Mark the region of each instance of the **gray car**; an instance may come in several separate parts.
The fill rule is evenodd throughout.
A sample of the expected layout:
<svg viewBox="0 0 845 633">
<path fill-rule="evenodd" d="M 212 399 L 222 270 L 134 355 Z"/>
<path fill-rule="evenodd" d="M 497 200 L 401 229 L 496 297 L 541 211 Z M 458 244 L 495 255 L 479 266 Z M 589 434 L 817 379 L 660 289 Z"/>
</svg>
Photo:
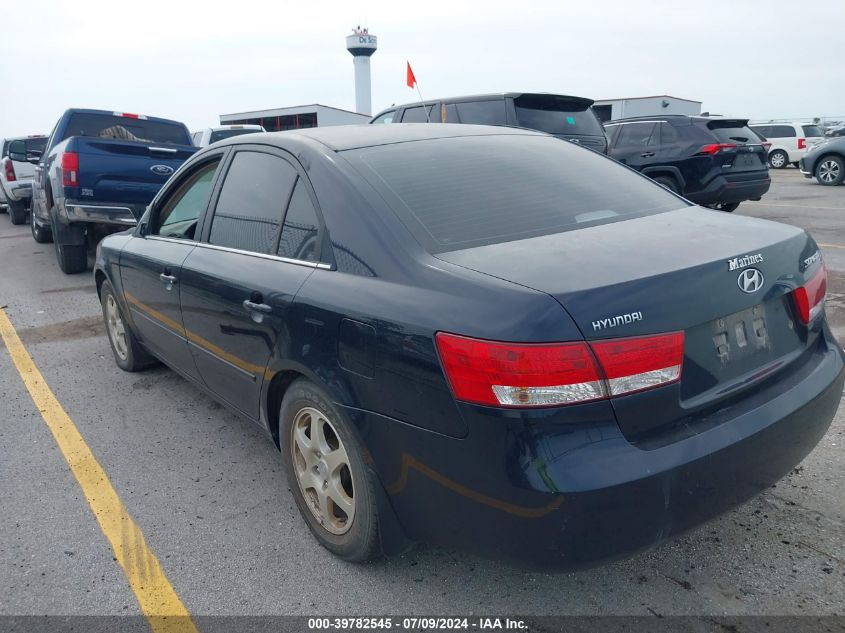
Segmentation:
<svg viewBox="0 0 845 633">
<path fill-rule="evenodd" d="M 799 160 L 799 168 L 802 174 L 807 178 L 815 177 L 820 184 L 832 186 L 841 184 L 845 178 L 845 137 L 834 137 L 814 146 Z"/>
</svg>

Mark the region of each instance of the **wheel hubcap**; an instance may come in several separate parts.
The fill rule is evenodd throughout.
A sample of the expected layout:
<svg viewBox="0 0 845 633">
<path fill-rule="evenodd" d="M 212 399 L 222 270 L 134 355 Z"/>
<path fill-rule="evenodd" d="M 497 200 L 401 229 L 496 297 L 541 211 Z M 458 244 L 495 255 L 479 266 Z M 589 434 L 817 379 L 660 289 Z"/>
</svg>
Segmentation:
<svg viewBox="0 0 845 633">
<path fill-rule="evenodd" d="M 347 452 L 332 424 L 323 414 L 314 408 L 307 407 L 297 412 L 292 426 L 290 443 L 293 463 L 300 490 L 313 516 L 326 530 L 338 536 L 350 530 L 355 514 L 354 486 Z"/>
<path fill-rule="evenodd" d="M 840 165 L 835 161 L 829 160 L 822 163 L 819 169 L 819 178 L 825 182 L 834 182 L 839 177 L 840 171 Z"/>
<path fill-rule="evenodd" d="M 127 356 L 127 346 L 125 329 L 116 303 L 112 295 L 108 294 L 106 301 L 106 320 L 108 332 L 114 348 L 121 360 L 126 360 Z"/>
<path fill-rule="evenodd" d="M 771 164 L 775 167 L 781 167 L 785 162 L 785 158 L 782 154 L 778 153 L 772 156 L 770 160 L 771 160 Z"/>
</svg>

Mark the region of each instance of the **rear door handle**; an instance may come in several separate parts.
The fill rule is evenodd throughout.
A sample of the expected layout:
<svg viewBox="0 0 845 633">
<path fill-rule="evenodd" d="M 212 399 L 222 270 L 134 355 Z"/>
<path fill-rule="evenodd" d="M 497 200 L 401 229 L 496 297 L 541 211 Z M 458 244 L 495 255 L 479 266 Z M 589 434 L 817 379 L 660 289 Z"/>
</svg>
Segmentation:
<svg viewBox="0 0 845 633">
<path fill-rule="evenodd" d="M 250 300 L 244 300 L 243 303 L 245 310 L 252 312 L 252 311 L 267 314 L 271 312 L 272 308 L 270 305 L 262 303 L 256 303 Z"/>
<path fill-rule="evenodd" d="M 652 157 L 655 155 L 654 152 L 645 152 L 641 154 L 641 157 Z"/>
</svg>

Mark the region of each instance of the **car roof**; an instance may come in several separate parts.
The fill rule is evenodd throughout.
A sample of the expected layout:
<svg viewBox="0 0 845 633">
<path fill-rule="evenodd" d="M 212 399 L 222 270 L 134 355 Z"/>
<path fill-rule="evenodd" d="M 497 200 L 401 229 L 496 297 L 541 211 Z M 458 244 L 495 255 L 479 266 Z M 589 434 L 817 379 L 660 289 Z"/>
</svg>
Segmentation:
<svg viewBox="0 0 845 633">
<path fill-rule="evenodd" d="M 581 96 L 552 93 L 508 92 L 501 92 L 497 93 L 488 93 L 482 94 L 440 98 L 394 105 L 384 109 L 374 116 L 379 116 L 386 112 L 394 111 L 399 109 L 424 105 L 430 105 L 441 102 L 450 103 L 458 103 L 501 99 L 509 97 L 514 98 L 523 97 L 549 97 L 562 100 L 567 100 L 579 102 L 588 105 L 592 105 L 594 100 Z"/>
<path fill-rule="evenodd" d="M 375 126 L 367 124 L 333 126 L 236 136 L 216 144 L 242 144 L 266 142 L 281 145 L 284 139 L 298 139 L 315 141 L 334 151 L 342 151 L 360 148 L 416 141 L 459 137 L 508 135 L 549 136 L 543 133 L 520 128 L 463 124 L 398 123 L 389 125 Z"/>
</svg>

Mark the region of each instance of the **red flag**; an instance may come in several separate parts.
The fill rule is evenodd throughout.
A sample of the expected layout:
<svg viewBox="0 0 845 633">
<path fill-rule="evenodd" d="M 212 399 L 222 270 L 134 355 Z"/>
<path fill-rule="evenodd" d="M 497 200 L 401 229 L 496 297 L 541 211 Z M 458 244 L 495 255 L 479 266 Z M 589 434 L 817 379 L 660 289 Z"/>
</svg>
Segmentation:
<svg viewBox="0 0 845 633">
<path fill-rule="evenodd" d="M 406 83 L 409 88 L 413 88 L 416 83 L 416 79 L 413 72 L 409 62 L 406 62 L 407 66 L 407 76 Z"/>
</svg>

